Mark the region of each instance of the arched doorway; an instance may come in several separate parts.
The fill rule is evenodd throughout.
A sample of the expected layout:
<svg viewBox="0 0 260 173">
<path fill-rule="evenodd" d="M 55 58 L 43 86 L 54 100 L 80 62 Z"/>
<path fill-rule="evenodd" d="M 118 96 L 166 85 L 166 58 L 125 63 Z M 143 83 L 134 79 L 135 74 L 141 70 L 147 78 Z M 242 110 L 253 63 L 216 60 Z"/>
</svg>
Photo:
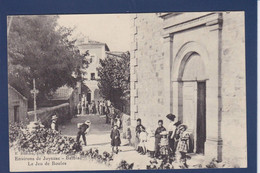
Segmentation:
<svg viewBox="0 0 260 173">
<path fill-rule="evenodd" d="M 206 139 L 206 76 L 205 65 L 201 56 L 201 55 L 195 52 L 188 52 L 183 58 L 180 65 L 179 72 L 178 81 L 179 85 L 178 89 L 180 94 L 178 98 L 179 108 L 179 117 L 182 122 L 188 126 L 188 130 L 191 134 L 192 143 L 191 152 L 199 153 L 200 154 L 204 154 L 204 147 Z"/>
</svg>

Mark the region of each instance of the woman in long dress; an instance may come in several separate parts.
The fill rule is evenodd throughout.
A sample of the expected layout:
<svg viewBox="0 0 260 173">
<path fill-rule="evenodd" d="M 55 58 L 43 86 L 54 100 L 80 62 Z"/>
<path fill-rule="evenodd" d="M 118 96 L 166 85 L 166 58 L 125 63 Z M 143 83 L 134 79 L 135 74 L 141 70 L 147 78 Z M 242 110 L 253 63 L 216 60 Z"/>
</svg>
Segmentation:
<svg viewBox="0 0 260 173">
<path fill-rule="evenodd" d="M 169 114 L 166 116 L 170 121 L 169 125 L 167 129 L 169 133 L 168 132 L 168 137 L 169 147 L 171 151 L 171 154 L 169 155 L 173 156 L 175 155 L 174 146 L 175 146 L 174 141 L 175 143 L 174 135 L 176 130 L 175 121 L 176 116 L 172 114 Z"/>
</svg>

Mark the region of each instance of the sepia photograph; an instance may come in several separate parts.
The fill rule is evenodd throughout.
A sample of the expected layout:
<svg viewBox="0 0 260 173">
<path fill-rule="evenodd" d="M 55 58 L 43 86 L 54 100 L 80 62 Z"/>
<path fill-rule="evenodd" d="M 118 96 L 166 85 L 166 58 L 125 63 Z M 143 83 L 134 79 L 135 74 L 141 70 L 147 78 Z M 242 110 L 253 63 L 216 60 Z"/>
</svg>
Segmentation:
<svg viewBox="0 0 260 173">
<path fill-rule="evenodd" d="M 143 13 L 37 15 L 7 15 L 8 92 L 9 144 L 9 160 L 10 172 L 53 171 L 131 170 L 242 168 L 248 168 L 247 137 L 246 74 L 245 15 L 243 11 L 214 11 L 210 12 L 177 12 Z"/>
</svg>

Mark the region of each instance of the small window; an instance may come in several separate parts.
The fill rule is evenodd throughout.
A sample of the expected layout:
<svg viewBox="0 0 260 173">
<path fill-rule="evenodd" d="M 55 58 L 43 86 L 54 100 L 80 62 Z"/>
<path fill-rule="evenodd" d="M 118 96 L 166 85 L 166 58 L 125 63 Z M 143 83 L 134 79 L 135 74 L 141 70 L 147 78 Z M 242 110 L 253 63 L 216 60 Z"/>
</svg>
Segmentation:
<svg viewBox="0 0 260 173">
<path fill-rule="evenodd" d="M 91 73 L 91 80 L 95 80 L 95 73 Z"/>
</svg>

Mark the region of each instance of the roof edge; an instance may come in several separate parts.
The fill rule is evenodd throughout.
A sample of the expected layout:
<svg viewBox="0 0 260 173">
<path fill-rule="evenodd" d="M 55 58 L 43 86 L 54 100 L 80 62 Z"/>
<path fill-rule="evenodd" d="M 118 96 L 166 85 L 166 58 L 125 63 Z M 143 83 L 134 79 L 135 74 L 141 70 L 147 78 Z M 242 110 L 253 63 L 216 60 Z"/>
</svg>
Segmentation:
<svg viewBox="0 0 260 173">
<path fill-rule="evenodd" d="M 15 92 L 25 100 L 29 100 L 24 96 L 22 94 L 9 84 L 8 83 L 8 87 L 15 91 Z"/>
</svg>

